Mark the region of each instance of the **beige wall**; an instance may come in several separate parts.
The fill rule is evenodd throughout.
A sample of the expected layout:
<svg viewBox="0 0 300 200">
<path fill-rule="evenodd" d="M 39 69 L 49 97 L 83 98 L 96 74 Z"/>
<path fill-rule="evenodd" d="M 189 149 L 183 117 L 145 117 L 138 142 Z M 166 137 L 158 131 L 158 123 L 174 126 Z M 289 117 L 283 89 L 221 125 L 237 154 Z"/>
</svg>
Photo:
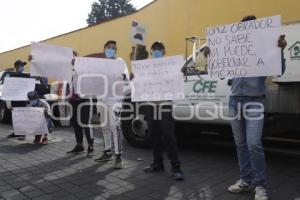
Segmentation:
<svg viewBox="0 0 300 200">
<path fill-rule="evenodd" d="M 45 41 L 52 44 L 56 44 L 74 48 L 80 55 L 85 55 L 102 51 L 104 42 L 112 38 L 118 41 L 118 52 L 119 56 L 127 60 L 129 65 L 129 54 L 131 49 L 130 36 L 130 27 L 132 20 L 136 20 L 147 26 L 149 30 L 148 39 L 148 47 L 154 40 L 162 40 L 166 45 L 168 55 L 185 54 L 185 42 L 184 38 L 196 35 L 204 38 L 204 32 L 207 27 L 240 21 L 243 16 L 251 14 L 261 17 L 276 15 L 280 14 L 284 23 L 300 21 L 299 0 L 201 0 L 158 0 L 138 12 L 131 15 L 114 20 L 53 38 Z M 0 70 L 12 66 L 15 60 L 20 59 L 26 60 L 30 50 L 30 45 L 22 48 L 6 52 L 0 54 Z M 26 71 L 30 71 L 27 66 Z"/>
</svg>

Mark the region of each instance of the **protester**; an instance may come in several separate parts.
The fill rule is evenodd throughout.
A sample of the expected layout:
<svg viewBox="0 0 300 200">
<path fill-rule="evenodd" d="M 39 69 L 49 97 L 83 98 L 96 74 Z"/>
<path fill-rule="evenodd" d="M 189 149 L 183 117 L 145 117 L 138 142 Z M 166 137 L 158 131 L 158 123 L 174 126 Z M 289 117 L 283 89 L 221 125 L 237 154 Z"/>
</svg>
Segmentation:
<svg viewBox="0 0 300 200">
<path fill-rule="evenodd" d="M 17 60 L 14 64 L 15 72 L 8 73 L 10 77 L 23 78 L 30 78 L 30 74 L 24 73 L 25 66 L 27 63 L 20 60 Z M 18 107 L 26 107 L 27 101 L 11 101 L 12 109 Z M 24 140 L 25 138 L 25 136 L 21 135 L 16 135 L 13 133 L 9 135 L 8 134 L 8 138 L 17 138 L 19 140 Z"/>
<path fill-rule="evenodd" d="M 180 181 L 184 180 L 184 176 L 180 166 L 180 164 L 176 139 L 175 132 L 175 127 L 174 120 L 172 116 L 172 102 L 157 102 L 152 105 L 149 103 L 147 115 L 147 120 L 149 127 L 149 133 L 150 133 L 153 145 L 153 154 L 154 158 L 153 163 L 143 169 L 145 173 L 150 173 L 163 171 L 165 170 L 163 160 L 163 152 L 165 149 L 171 162 L 172 170 L 172 177 L 176 180 Z M 164 57 L 166 53 L 164 43 L 157 41 L 152 44 L 151 49 L 151 54 L 153 59 Z M 164 112 L 161 112 L 161 117 L 156 116 L 163 108 Z M 131 74 L 132 78 L 134 78 L 134 74 Z"/>
<path fill-rule="evenodd" d="M 98 158 L 94 160 L 97 162 L 103 162 L 112 160 L 112 153 L 116 154 L 115 155 L 114 166 L 115 169 L 119 169 L 123 168 L 123 164 L 122 157 L 123 152 L 121 122 L 120 118 L 122 106 L 122 99 L 119 97 L 113 97 L 109 98 L 105 98 L 101 101 L 106 105 L 106 109 L 101 108 L 100 114 L 101 122 L 108 121 L 104 124 L 102 124 L 102 130 L 104 141 L 104 153 Z M 122 59 L 117 57 L 117 45 L 116 41 L 110 40 L 105 43 L 104 48 L 104 55 L 106 59 Z M 121 75 L 124 81 L 128 81 L 129 78 L 128 71 L 126 64 L 124 64 L 124 70 L 123 74 L 119 74 Z M 107 120 L 103 119 L 108 116 Z M 112 151 L 112 146 L 114 147 L 113 152 Z M 113 86 L 108 86 L 111 87 Z"/>
<path fill-rule="evenodd" d="M 30 102 L 27 106 L 28 107 L 39 107 L 44 108 L 45 112 L 45 118 L 46 120 L 49 133 L 51 133 L 54 125 L 53 124 L 51 118 L 50 107 L 48 103 L 40 99 L 37 92 L 33 91 L 32 91 L 27 94 L 27 95 Z M 41 135 L 35 135 L 35 138 L 33 142 L 35 144 L 44 144 L 44 145 L 48 144 L 48 134 L 45 134 L 41 133 Z M 43 139 L 42 137 L 43 134 Z"/>
<path fill-rule="evenodd" d="M 69 100 L 69 101 L 72 106 L 73 113 L 71 121 L 74 129 L 76 142 L 76 146 L 71 150 L 66 153 L 69 154 L 75 154 L 84 153 L 83 138 L 83 134 L 85 133 L 88 145 L 87 152 L 87 157 L 92 157 L 94 153 L 94 135 L 92 125 L 92 117 L 94 108 L 93 104 L 93 99 L 89 97 L 87 98 L 83 98 L 79 96 L 79 95 L 75 93 L 75 88 L 73 87 L 71 89 L 71 96 Z M 77 54 L 74 50 L 74 53 L 73 51 L 74 57 L 78 55 Z M 75 63 L 75 59 L 71 61 L 74 66 Z M 73 86 L 77 83 L 73 82 Z"/>
<path fill-rule="evenodd" d="M 231 121 L 231 125 L 235 141 L 240 170 L 240 180 L 228 188 L 229 191 L 233 193 L 239 193 L 247 191 L 252 191 L 254 188 L 255 194 L 255 200 L 268 200 L 269 198 L 266 187 L 267 184 L 266 179 L 266 164 L 264 152 L 261 141 L 264 121 L 264 102 L 266 94 L 266 87 L 265 83 L 266 77 L 249 77 L 245 78 L 234 78 L 232 82 L 232 92 L 229 103 L 229 112 L 232 117 L 237 115 L 239 112 L 244 114 L 239 118 L 235 118 Z M 281 36 L 278 42 L 278 46 L 283 50 L 287 45 L 283 36 Z M 242 19 L 242 22 L 248 21 L 257 19 L 255 16 L 247 16 Z M 284 73 L 285 67 L 285 60 L 282 52 L 282 67 Z"/>
</svg>

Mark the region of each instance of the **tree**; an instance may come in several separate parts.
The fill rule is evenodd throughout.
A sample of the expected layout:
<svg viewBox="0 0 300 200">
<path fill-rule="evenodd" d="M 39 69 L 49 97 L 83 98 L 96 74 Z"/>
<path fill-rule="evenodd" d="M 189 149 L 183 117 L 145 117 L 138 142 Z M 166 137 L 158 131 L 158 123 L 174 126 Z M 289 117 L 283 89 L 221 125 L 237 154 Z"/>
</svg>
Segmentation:
<svg viewBox="0 0 300 200">
<path fill-rule="evenodd" d="M 127 15 L 135 11 L 136 10 L 134 6 L 128 1 L 130 0 L 97 0 L 99 1 L 93 3 L 92 5 L 92 9 L 88 16 L 88 19 L 86 20 L 89 25 L 93 25 L 101 22 L 119 17 Z"/>
</svg>

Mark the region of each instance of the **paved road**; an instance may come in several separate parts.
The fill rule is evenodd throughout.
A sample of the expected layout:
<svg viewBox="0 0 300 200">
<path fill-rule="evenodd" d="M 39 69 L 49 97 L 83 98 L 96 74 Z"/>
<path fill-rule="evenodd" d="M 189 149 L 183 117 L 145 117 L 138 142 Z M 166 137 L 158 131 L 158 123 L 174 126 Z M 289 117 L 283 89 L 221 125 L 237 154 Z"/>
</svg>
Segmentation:
<svg viewBox="0 0 300 200">
<path fill-rule="evenodd" d="M 238 195 L 233 195 L 226 192 L 226 188 L 237 179 L 238 170 L 234 151 L 222 147 L 200 148 L 195 147 L 181 149 L 180 154 L 187 180 L 179 184 L 171 179 L 169 169 L 166 173 L 154 174 L 143 174 L 143 167 L 151 161 L 151 151 L 133 148 L 125 144 L 125 168 L 117 171 L 112 169 L 112 162 L 104 164 L 93 162 L 93 159 L 86 158 L 85 155 L 70 156 L 65 153 L 74 146 L 74 142 L 72 130 L 60 128 L 53 133 L 50 143 L 46 146 L 33 145 L 30 138 L 23 142 L 5 139 L 11 127 L 0 123 L 0 199 L 34 199 L 49 200 L 47 199 L 64 200 L 80 199 L 85 200 L 101 200 L 105 199 L 114 200 L 174 200 L 178 199 L 201 200 L 253 200 L 253 193 Z M 300 158 L 295 158 L 273 154 L 267 156 L 268 166 L 269 186 L 273 200 L 300 200 Z M 98 138 L 95 145 L 98 156 L 102 149 L 102 141 Z M 167 164 L 167 169 L 171 168 Z"/>
</svg>

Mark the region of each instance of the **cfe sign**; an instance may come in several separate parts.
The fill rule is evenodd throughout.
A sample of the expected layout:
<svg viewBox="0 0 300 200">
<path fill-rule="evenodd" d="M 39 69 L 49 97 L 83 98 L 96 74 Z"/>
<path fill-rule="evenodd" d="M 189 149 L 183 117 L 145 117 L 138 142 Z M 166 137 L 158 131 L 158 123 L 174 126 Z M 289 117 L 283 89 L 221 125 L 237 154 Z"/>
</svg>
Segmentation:
<svg viewBox="0 0 300 200">
<path fill-rule="evenodd" d="M 277 76 L 282 74 L 281 61 L 281 50 L 278 46 L 278 39 L 280 35 L 281 21 L 281 16 L 274 16 L 265 18 L 243 22 L 221 26 L 208 28 L 206 33 L 207 37 L 207 44 L 211 51 L 208 62 L 208 72 L 211 78 L 222 78 L 245 77 L 270 76 Z"/>
<path fill-rule="evenodd" d="M 196 82 L 193 86 L 193 91 L 196 93 L 215 93 L 216 91 L 217 86 L 218 82 L 219 81 L 204 80 L 200 80 Z"/>
</svg>

